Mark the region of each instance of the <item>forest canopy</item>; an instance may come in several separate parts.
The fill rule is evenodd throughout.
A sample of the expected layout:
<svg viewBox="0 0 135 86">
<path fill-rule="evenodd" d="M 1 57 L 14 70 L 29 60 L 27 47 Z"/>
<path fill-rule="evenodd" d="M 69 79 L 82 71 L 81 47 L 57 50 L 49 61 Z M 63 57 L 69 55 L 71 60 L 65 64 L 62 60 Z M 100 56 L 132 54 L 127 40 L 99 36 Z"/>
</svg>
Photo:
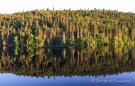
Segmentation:
<svg viewBox="0 0 135 86">
<path fill-rule="evenodd" d="M 46 9 L 48 10 L 35 10 L 24 12 L 20 12 L 12 14 L 0 14 L 0 45 L 3 46 L 7 45 L 10 46 L 17 46 L 21 45 L 26 46 L 37 46 L 41 47 L 46 46 L 71 46 L 88 47 L 94 45 L 121 45 L 128 44 L 134 45 L 135 39 L 135 14 L 133 13 L 128 13 L 120 12 L 112 10 L 96 10 L 98 9 L 90 10 L 70 10 L 72 9 L 66 10 L 52 10 Z M 54 43 L 57 42 L 57 44 Z"/>
</svg>

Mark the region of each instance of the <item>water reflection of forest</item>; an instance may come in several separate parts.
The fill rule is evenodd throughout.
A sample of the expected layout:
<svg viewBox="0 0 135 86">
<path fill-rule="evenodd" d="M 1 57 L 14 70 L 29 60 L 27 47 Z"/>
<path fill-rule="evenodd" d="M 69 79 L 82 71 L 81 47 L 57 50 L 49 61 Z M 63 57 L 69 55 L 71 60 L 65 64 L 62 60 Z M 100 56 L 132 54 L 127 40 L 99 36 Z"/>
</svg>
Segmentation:
<svg viewBox="0 0 135 86">
<path fill-rule="evenodd" d="M 31 47 L 28 48 L 22 47 L 20 49 L 15 47 L 1 47 L 0 52 L 0 73 L 13 73 L 18 75 L 33 76 L 39 77 L 50 76 L 75 76 L 73 75 L 84 76 L 88 75 L 93 76 L 97 76 L 101 75 L 105 76 L 109 74 L 109 75 L 116 74 L 124 72 L 130 72 L 135 70 L 135 52 L 134 48 L 130 48 L 126 46 L 123 46 L 123 48 L 119 47 L 108 47 L 103 46 L 95 48 L 93 47 L 92 47 L 88 49 L 66 49 L 62 48 L 52 49 L 39 49 L 37 48 L 35 49 Z"/>
</svg>

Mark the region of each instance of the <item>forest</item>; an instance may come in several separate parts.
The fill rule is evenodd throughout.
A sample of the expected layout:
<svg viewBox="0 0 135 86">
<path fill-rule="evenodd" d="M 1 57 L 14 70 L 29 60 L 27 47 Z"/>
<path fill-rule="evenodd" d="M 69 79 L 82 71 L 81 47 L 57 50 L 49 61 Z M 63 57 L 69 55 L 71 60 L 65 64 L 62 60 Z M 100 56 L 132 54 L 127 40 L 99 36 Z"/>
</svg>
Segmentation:
<svg viewBox="0 0 135 86">
<path fill-rule="evenodd" d="M 134 13 L 126 12 L 120 12 L 116 10 L 96 10 L 98 9 L 88 10 L 90 9 L 85 10 L 79 9 L 81 10 L 73 10 L 69 9 L 65 10 L 58 10 L 52 9 L 54 10 L 46 9 L 47 10 L 41 9 L 43 10 L 34 10 L 23 12 L 19 12 L 11 14 L 0 14 L 0 46 L 27 46 L 36 47 L 57 46 L 72 46 L 86 48 L 91 46 L 104 45 L 130 45 L 134 46 L 135 44 L 135 15 Z"/>
</svg>

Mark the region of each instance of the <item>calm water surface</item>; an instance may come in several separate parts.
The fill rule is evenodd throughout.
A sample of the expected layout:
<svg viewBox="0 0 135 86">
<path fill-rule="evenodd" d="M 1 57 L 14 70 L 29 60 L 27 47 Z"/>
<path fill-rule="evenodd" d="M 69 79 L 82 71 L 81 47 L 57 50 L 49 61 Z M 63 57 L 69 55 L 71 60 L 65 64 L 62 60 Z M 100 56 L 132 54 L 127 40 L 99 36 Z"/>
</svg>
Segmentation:
<svg viewBox="0 0 135 86">
<path fill-rule="evenodd" d="M 85 50 L 87 49 L 40 49 L 36 51 L 33 48 L 29 49 L 25 48 L 21 49 L 18 50 L 17 48 L 11 49 L 0 50 L 0 86 L 134 86 L 135 84 L 135 54 L 135 49 L 133 48 L 124 47 L 120 48 L 114 48 L 114 49 L 106 47 L 102 47 L 100 48 L 92 48 Z"/>
<path fill-rule="evenodd" d="M 7 74 L 5 73 L 0 74 L 0 86 L 109 86 L 107 85 L 112 86 L 131 86 L 135 85 L 135 79 L 134 75 L 135 77 L 135 72 L 130 72 L 132 73 L 122 73 L 117 75 L 113 75 L 111 76 L 107 75 L 106 77 L 100 76 L 95 77 L 91 76 L 86 76 L 88 75 L 81 77 L 82 76 L 77 76 L 67 77 L 61 76 L 51 77 L 50 76 L 49 80 L 47 76 L 40 78 L 42 77 L 36 78 L 37 77 L 23 76 L 19 76 L 14 74 L 8 73 Z M 110 79 L 111 82 L 109 82 Z M 106 83 L 105 81 L 106 79 Z M 107 81 L 108 80 L 108 83 Z"/>
</svg>

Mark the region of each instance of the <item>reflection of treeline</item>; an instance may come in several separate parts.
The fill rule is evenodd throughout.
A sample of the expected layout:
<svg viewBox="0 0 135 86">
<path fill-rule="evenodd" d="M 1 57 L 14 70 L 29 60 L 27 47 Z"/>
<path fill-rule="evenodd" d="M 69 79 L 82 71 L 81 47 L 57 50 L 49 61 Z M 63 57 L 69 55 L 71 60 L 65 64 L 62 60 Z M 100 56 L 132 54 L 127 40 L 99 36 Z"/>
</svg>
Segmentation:
<svg viewBox="0 0 135 86">
<path fill-rule="evenodd" d="M 5 50 L 1 50 L 0 57 L 0 72 L 3 73 L 13 73 L 18 75 L 33 76 L 39 77 L 50 76 L 63 76 L 61 75 L 68 76 L 78 75 L 81 76 L 90 75 L 95 76 L 113 74 L 117 74 L 123 72 L 128 72 L 135 71 L 135 67 L 134 69 L 135 63 L 135 50 L 133 49 L 129 49 L 128 47 L 124 46 L 123 48 L 116 50 L 113 49 L 108 47 L 102 46 L 99 48 L 94 48 L 92 47 L 86 50 L 84 48 L 83 50 L 79 49 L 64 49 L 60 48 L 54 49 L 40 49 L 37 51 L 31 52 L 26 48 L 22 48 L 22 51 L 20 50 L 18 55 L 11 53 L 13 52 L 10 52 L 15 50 L 10 47 Z"/>
<path fill-rule="evenodd" d="M 0 45 L 15 46 L 13 45 L 30 46 L 39 46 L 41 47 L 50 45 L 53 46 L 67 46 L 71 45 L 83 47 L 87 47 L 98 44 L 105 45 L 109 44 L 116 45 L 121 45 L 125 44 L 127 45 L 131 44 L 134 45 L 135 35 L 135 14 L 133 13 L 127 13 L 115 11 L 107 10 L 96 10 L 98 9 L 90 10 L 70 10 L 72 9 L 60 11 L 62 10 L 52 10 L 46 9 L 48 10 L 36 10 L 24 12 L 20 12 L 12 14 L 0 14 Z"/>
</svg>

